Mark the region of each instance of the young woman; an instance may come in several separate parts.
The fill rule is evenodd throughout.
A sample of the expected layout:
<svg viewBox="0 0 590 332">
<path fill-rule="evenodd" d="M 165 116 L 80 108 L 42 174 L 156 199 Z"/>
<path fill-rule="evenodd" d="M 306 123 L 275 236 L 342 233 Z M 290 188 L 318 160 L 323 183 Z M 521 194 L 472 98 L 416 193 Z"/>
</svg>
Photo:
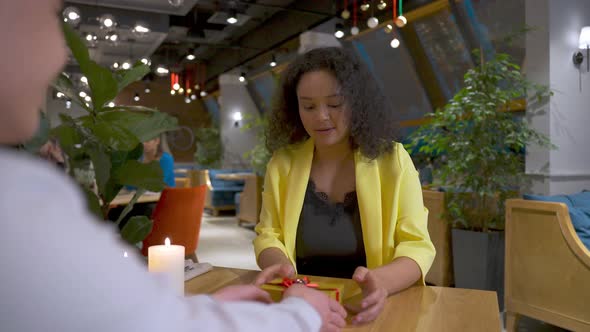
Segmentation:
<svg viewBox="0 0 590 332">
<path fill-rule="evenodd" d="M 0 148 L 0 169 L 11 171 L 0 172 L 0 222 L 2 226 L 0 288 L 0 320 L 3 331 L 156 331 L 170 330 L 175 331 L 319 331 L 336 331 L 344 325 L 344 308 L 320 292 L 298 285 L 287 290 L 281 303 L 268 305 L 269 295 L 253 285 L 234 286 L 223 289 L 210 296 L 179 297 L 158 282 L 138 257 L 123 257 L 123 251 L 133 252 L 104 223 L 100 223 L 88 212 L 80 191 L 67 177 L 48 164 L 10 149 Z M 0 76 L 11 79 L 0 84 L 0 144 L 8 146 L 24 142 L 33 135 L 38 123 L 38 107 L 44 102 L 49 83 L 61 69 L 66 59 L 66 51 L 60 25 L 62 2 L 57 0 L 21 0 L 17 1 L 0 1 L 0 39 L 5 45 L 0 55 Z"/>
<path fill-rule="evenodd" d="M 169 152 L 165 151 L 163 147 L 163 139 L 160 137 L 156 137 L 143 143 L 144 148 L 142 162 L 147 163 L 154 161 L 158 161 L 163 172 L 164 177 L 164 181 L 167 187 L 175 187 L 174 164 L 174 160 L 172 156 Z"/>
<path fill-rule="evenodd" d="M 427 211 L 423 204 L 421 188 L 417 172 L 410 157 L 401 144 L 394 142 L 395 129 L 392 110 L 365 66 L 354 56 L 340 48 L 324 48 L 313 50 L 297 58 L 285 72 L 277 104 L 270 117 L 267 145 L 274 154 L 268 165 L 264 187 L 261 219 L 256 229 L 258 235 L 254 242 L 258 263 L 263 270 L 256 283 L 264 283 L 277 276 L 291 276 L 295 273 L 350 278 L 358 282 L 365 294 L 361 309 L 353 320 L 356 324 L 374 320 L 383 307 L 386 297 L 424 280 L 436 253 L 427 232 Z"/>
</svg>

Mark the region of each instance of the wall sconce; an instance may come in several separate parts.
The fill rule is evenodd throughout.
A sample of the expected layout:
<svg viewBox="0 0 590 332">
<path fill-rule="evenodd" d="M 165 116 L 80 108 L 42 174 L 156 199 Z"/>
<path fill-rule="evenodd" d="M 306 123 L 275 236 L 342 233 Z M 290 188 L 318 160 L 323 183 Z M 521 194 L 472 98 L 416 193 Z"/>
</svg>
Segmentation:
<svg viewBox="0 0 590 332">
<path fill-rule="evenodd" d="M 587 71 L 590 72 L 590 25 L 582 28 L 580 33 L 579 40 L 579 49 L 586 49 L 586 56 L 584 56 L 582 52 L 578 51 L 573 55 L 573 63 L 577 66 L 581 65 L 586 57 Z"/>
<path fill-rule="evenodd" d="M 234 121 L 234 127 L 236 127 L 236 128 L 240 126 L 240 122 L 243 118 L 241 112 L 237 111 L 235 112 L 234 112 L 232 116 Z"/>
</svg>

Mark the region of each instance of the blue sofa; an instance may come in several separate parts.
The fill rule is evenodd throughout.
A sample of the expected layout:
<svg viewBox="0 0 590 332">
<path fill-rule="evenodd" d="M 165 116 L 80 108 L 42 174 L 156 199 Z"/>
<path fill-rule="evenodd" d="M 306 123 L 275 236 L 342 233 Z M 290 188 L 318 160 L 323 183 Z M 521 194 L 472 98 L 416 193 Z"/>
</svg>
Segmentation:
<svg viewBox="0 0 590 332">
<path fill-rule="evenodd" d="M 211 210 L 214 215 L 218 215 L 219 211 L 228 210 L 235 210 L 236 206 L 235 201 L 236 195 L 242 192 L 244 188 L 244 180 L 225 180 L 217 178 L 217 175 L 222 174 L 249 173 L 249 170 L 216 169 L 208 169 L 208 193 L 205 208 Z"/>
</svg>

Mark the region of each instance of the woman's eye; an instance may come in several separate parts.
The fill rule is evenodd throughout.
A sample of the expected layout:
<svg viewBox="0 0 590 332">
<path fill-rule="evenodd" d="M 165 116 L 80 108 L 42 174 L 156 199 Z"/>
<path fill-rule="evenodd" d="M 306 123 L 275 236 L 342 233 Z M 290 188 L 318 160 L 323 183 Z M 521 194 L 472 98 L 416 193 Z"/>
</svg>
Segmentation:
<svg viewBox="0 0 590 332">
<path fill-rule="evenodd" d="M 311 110 L 315 107 L 311 106 L 304 106 L 302 107 L 306 110 Z"/>
<path fill-rule="evenodd" d="M 331 105 L 327 105 L 332 108 L 337 108 L 341 107 L 341 104 L 333 104 Z"/>
</svg>

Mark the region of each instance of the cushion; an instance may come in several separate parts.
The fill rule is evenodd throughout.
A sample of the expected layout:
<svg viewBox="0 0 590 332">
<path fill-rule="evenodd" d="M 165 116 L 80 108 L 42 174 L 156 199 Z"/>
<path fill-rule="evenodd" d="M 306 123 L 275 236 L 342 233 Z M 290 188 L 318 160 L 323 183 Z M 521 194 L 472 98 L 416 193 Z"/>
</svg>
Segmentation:
<svg viewBox="0 0 590 332">
<path fill-rule="evenodd" d="M 576 194 L 568 195 L 568 197 L 571 201 L 574 207 L 581 207 L 590 208 L 590 191 L 583 191 L 581 192 Z"/>
</svg>

